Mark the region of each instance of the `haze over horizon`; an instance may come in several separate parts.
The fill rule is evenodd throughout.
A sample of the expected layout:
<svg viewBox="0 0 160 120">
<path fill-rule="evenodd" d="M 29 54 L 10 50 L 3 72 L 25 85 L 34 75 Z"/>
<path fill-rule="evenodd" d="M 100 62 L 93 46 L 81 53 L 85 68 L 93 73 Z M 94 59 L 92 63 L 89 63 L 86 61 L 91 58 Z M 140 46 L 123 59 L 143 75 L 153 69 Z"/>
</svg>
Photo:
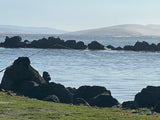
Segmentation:
<svg viewBox="0 0 160 120">
<path fill-rule="evenodd" d="M 78 1 L 74 0 L 66 1 L 68 0 L 33 0 L 13 0 L 15 1 L 7 0 L 0 0 L 0 15 L 1 13 L 0 25 L 14 25 L 18 26 L 37 27 L 44 27 L 55 28 L 70 31 L 75 31 L 99 28 L 117 25 L 126 24 L 140 24 L 144 25 L 151 24 L 160 24 L 160 14 L 157 12 L 160 11 L 160 6 L 159 8 L 160 1 L 156 0 L 140 0 L 142 1 L 136 0 L 133 1 L 129 0 L 125 0 L 121 1 L 113 0 L 85 0 Z"/>
</svg>

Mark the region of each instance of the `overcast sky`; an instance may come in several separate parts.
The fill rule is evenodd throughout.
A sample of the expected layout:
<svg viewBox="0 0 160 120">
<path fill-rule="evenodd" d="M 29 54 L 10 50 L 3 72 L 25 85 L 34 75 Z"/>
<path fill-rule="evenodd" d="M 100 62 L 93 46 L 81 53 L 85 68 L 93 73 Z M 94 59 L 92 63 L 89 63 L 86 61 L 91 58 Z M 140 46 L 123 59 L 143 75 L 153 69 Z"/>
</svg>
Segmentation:
<svg viewBox="0 0 160 120">
<path fill-rule="evenodd" d="M 96 28 L 109 26 L 121 24 L 160 24 L 160 0 L 0 0 L 0 25 L 15 25 L 24 26 L 45 27 L 49 27 L 67 30 L 72 31 L 86 29 Z"/>
</svg>

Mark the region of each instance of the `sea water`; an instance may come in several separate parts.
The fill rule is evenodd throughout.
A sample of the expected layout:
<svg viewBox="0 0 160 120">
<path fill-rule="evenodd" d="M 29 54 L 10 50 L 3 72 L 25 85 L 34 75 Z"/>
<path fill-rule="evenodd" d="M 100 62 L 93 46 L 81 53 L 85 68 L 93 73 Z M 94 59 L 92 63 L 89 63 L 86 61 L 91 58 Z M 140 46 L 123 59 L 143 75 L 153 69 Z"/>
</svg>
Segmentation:
<svg viewBox="0 0 160 120">
<path fill-rule="evenodd" d="M 111 91 L 112 95 L 121 102 L 131 100 L 133 100 L 135 95 L 143 88 L 149 85 L 160 86 L 160 52 L 145 52 L 123 51 L 101 50 L 97 51 L 83 50 L 69 50 L 61 49 L 63 50 L 51 49 L 40 49 L 22 48 L 14 49 L 4 48 L 0 48 L 0 69 L 6 68 L 12 64 L 14 60 L 21 56 L 30 56 L 31 64 L 42 76 L 43 71 L 48 71 L 50 74 L 53 82 L 61 83 L 67 87 L 73 87 L 77 88 L 83 85 L 93 85 L 104 86 Z M 146 41 L 150 43 L 156 43 L 160 42 L 160 38 L 147 38 L 143 37 L 139 38 L 115 38 L 110 37 L 103 39 L 96 39 L 106 45 L 123 46 L 127 44 L 133 45 L 136 41 Z M 34 40 L 44 37 L 53 36 L 51 35 L 21 35 L 23 39 Z M 84 43 L 88 43 L 94 39 L 77 38 L 77 39 L 86 42 Z M 4 41 L 6 35 L 0 35 L 0 41 Z M 2 79 L 3 71 L 0 75 L 0 79 Z M 70 38 L 63 37 L 65 40 Z M 8 36 L 13 36 L 12 34 Z"/>
</svg>

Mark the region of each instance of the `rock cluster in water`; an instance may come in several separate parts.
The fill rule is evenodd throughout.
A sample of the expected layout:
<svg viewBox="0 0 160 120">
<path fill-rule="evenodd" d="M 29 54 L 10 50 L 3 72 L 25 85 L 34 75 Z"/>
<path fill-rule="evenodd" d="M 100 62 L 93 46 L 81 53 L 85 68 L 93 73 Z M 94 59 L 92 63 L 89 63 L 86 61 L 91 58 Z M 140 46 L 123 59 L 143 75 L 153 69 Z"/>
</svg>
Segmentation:
<svg viewBox="0 0 160 120">
<path fill-rule="evenodd" d="M 111 45 L 105 46 L 96 41 L 93 41 L 87 45 L 83 44 L 85 43 L 81 41 L 76 42 L 76 40 L 69 40 L 65 41 L 59 38 L 52 37 L 39 39 L 40 40 L 34 40 L 30 42 L 31 41 L 26 40 L 23 42 L 21 37 L 19 36 L 15 36 L 10 38 L 8 37 L 6 37 L 4 42 L 0 43 L 0 47 L 11 48 L 41 48 L 46 49 L 44 48 L 59 49 L 78 49 L 85 50 L 83 49 L 96 50 L 103 50 L 107 49 L 116 50 L 136 51 L 152 51 L 152 52 L 156 51 L 160 51 L 160 43 L 156 44 L 158 45 L 151 43 L 153 44 L 150 44 L 144 41 L 142 42 L 136 42 L 135 45 L 127 45 L 123 47 L 115 47 Z"/>
<path fill-rule="evenodd" d="M 22 40 L 23 39 L 19 36 L 15 36 L 10 38 L 8 37 L 6 37 L 4 42 L 0 43 L 0 47 L 11 48 L 43 48 L 60 49 L 86 49 L 88 47 L 88 49 L 104 50 L 105 48 L 104 46 L 96 41 L 91 42 L 88 46 L 86 44 L 85 46 L 84 42 L 80 41 L 76 42 L 76 40 L 69 40 L 65 41 L 60 39 L 61 38 L 49 37 L 48 39 L 44 38 L 38 40 L 34 40 L 30 42 L 27 40 L 26 39 L 23 43 Z"/>
<path fill-rule="evenodd" d="M 63 85 L 52 82 L 48 82 L 51 80 L 49 73 L 45 71 L 43 74 L 43 78 L 30 64 L 30 61 L 28 57 L 19 57 L 18 59 L 14 61 L 13 65 L 7 68 L 2 79 L 1 86 L 1 88 L 6 90 L 10 90 L 18 94 L 27 96 L 32 98 L 36 98 L 42 100 L 64 103 L 72 104 L 76 104 L 81 105 L 79 104 L 87 105 L 103 107 L 111 107 L 119 104 L 119 103 L 116 99 L 112 97 L 111 92 L 104 87 L 98 86 L 82 86 L 77 89 L 69 87 L 67 88 Z"/>
</svg>

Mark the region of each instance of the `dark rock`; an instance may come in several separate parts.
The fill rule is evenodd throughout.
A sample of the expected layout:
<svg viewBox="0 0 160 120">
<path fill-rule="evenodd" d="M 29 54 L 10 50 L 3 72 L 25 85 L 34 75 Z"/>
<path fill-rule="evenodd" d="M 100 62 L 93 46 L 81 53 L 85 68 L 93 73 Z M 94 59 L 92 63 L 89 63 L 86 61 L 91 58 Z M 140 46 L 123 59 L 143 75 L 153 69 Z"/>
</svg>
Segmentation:
<svg viewBox="0 0 160 120">
<path fill-rule="evenodd" d="M 134 50 L 134 47 L 130 45 L 126 45 L 126 47 L 125 45 L 123 49 L 126 50 L 130 51 Z"/>
<path fill-rule="evenodd" d="M 19 57 L 18 59 L 14 61 L 13 65 L 9 66 L 11 67 L 6 68 L 6 70 L 2 79 L 1 86 L 3 88 L 7 90 L 11 90 L 16 92 L 20 92 L 20 93 L 27 90 L 23 90 L 26 88 L 30 89 L 34 87 L 35 86 L 36 86 L 47 83 L 45 81 L 34 68 L 30 65 L 30 61 L 28 57 Z"/>
<path fill-rule="evenodd" d="M 56 95 L 59 99 L 61 103 L 73 103 L 73 98 L 72 94 L 63 86 L 64 85 L 58 84 L 52 82 L 48 84 L 44 84 L 40 86 L 36 87 L 32 93 L 32 96 L 30 97 L 34 97 L 42 100 L 48 96 L 51 95 Z"/>
<path fill-rule="evenodd" d="M 42 100 L 47 101 L 58 103 L 60 103 L 60 102 L 59 98 L 55 95 L 50 95 L 48 96 Z"/>
<path fill-rule="evenodd" d="M 88 49 L 93 50 L 104 50 L 105 48 L 103 47 L 105 46 L 96 41 L 92 41 L 92 42 L 88 44 Z"/>
<path fill-rule="evenodd" d="M 43 74 L 43 79 L 47 82 L 45 83 L 49 83 L 49 82 L 51 79 L 50 74 L 48 72 L 44 71 Z"/>
<path fill-rule="evenodd" d="M 77 49 L 86 49 L 88 47 L 83 43 L 85 42 L 80 41 L 78 43 L 77 41 L 76 48 Z"/>
<path fill-rule="evenodd" d="M 141 42 L 136 42 L 133 49 L 136 51 L 146 51 L 150 49 L 150 45 L 146 42 L 145 41 Z"/>
<path fill-rule="evenodd" d="M 91 102 L 89 102 L 91 106 L 106 107 L 111 107 L 119 104 L 119 102 L 109 94 L 103 93 L 99 95 L 98 95 L 93 98 L 91 98 L 93 99 L 89 101 Z"/>
<path fill-rule="evenodd" d="M 154 44 L 152 43 L 149 47 L 149 51 L 157 51 L 158 49 L 158 47 Z"/>
<path fill-rule="evenodd" d="M 113 50 L 123 50 L 123 48 L 119 47 L 118 47 Z"/>
<path fill-rule="evenodd" d="M 122 105 L 123 108 L 132 109 L 136 109 L 137 107 L 135 102 L 133 101 L 125 101 L 127 102 L 123 102 Z"/>
<path fill-rule="evenodd" d="M 115 48 L 111 45 L 105 46 L 109 49 L 114 50 Z"/>
<path fill-rule="evenodd" d="M 138 107 L 145 107 L 149 108 L 153 107 L 159 103 L 160 103 L 160 87 L 148 86 L 147 87 L 147 88 L 142 89 L 142 91 L 140 93 L 136 94 L 134 102 L 136 103 Z"/>
<path fill-rule="evenodd" d="M 65 43 L 66 48 L 69 49 L 75 49 L 76 47 L 76 41 L 74 40 L 67 40 Z"/>
<path fill-rule="evenodd" d="M 160 102 L 156 104 L 153 110 L 154 111 L 160 113 Z"/>
<path fill-rule="evenodd" d="M 160 43 L 158 43 L 157 46 L 157 51 L 160 51 Z"/>
<path fill-rule="evenodd" d="M 65 88 L 73 95 L 75 94 L 76 90 L 76 88 L 69 87 Z"/>
<path fill-rule="evenodd" d="M 82 98 L 86 100 L 87 101 L 89 101 L 94 97 L 98 95 L 104 93 L 108 93 L 106 94 L 111 95 L 110 91 L 105 88 L 106 87 L 96 86 L 82 86 L 80 87 L 76 90 L 76 91 L 74 95 L 74 98 Z"/>
<path fill-rule="evenodd" d="M 3 45 L 1 46 L 8 48 L 16 48 L 25 47 L 25 43 L 23 41 L 22 43 L 22 38 L 19 36 L 15 36 L 10 38 L 7 36 L 6 35 L 5 42 L 1 44 Z"/>
<path fill-rule="evenodd" d="M 79 105 L 90 106 L 87 101 L 86 101 L 82 98 L 76 98 L 74 101 L 75 106 L 76 105 Z"/>
<path fill-rule="evenodd" d="M 28 45 L 28 47 L 33 48 L 47 48 L 62 49 L 66 49 L 65 46 L 64 40 L 62 40 L 59 38 L 50 37 L 47 39 L 45 38 L 37 40 L 32 41 L 30 45 Z"/>
</svg>

